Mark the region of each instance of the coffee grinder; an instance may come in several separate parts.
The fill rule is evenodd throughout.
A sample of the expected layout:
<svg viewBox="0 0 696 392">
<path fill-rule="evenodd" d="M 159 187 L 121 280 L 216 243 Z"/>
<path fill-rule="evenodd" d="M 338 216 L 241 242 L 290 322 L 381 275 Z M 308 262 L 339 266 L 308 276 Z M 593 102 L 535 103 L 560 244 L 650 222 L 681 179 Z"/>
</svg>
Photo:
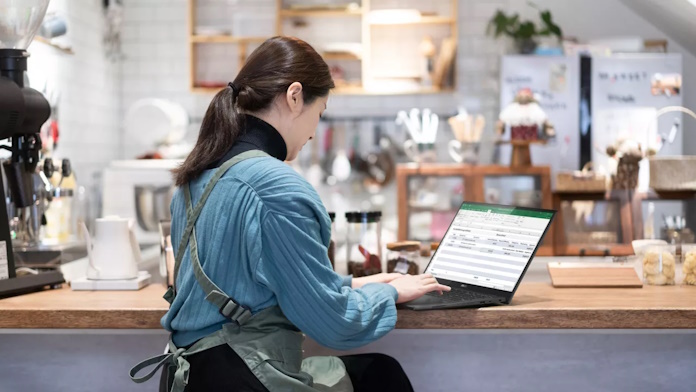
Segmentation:
<svg viewBox="0 0 696 392">
<path fill-rule="evenodd" d="M 25 85 L 28 53 L 26 49 L 33 39 L 42 22 L 50 0 L 0 0 L 0 140 L 10 139 L 11 143 L 0 147 L 11 152 L 11 157 L 3 162 L 4 179 L 0 183 L 0 195 L 6 195 L 5 186 L 9 187 L 9 196 L 15 208 L 31 210 L 35 206 L 43 201 L 37 191 L 34 181 L 37 174 L 41 147 L 40 129 L 50 116 L 50 105 L 46 98 L 39 92 Z M 58 270 L 46 269 L 37 269 L 25 274 L 16 271 L 7 207 L 0 207 L 0 298 L 59 285 L 64 282 L 63 276 Z M 38 215 L 33 215 L 33 219 L 40 219 Z"/>
</svg>

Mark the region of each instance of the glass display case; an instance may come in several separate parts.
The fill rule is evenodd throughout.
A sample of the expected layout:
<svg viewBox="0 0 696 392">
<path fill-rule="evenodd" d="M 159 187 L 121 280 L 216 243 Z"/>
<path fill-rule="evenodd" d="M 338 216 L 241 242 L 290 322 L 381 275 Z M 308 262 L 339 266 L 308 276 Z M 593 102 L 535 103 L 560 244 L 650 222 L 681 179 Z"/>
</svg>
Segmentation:
<svg viewBox="0 0 696 392">
<path fill-rule="evenodd" d="M 636 194 L 633 200 L 634 229 L 635 239 L 659 239 L 664 240 L 671 244 L 693 244 L 696 240 L 695 236 L 696 230 L 696 192 L 662 193 L 649 192 Z"/>
<path fill-rule="evenodd" d="M 633 254 L 631 243 L 633 239 L 632 219 L 630 193 L 626 191 L 615 191 L 608 193 L 588 193 L 558 192 L 554 193 L 554 208 L 558 211 L 557 215 L 555 253 L 557 255 L 577 256 L 588 255 L 624 256 Z"/>
<path fill-rule="evenodd" d="M 442 238 L 463 201 L 482 202 L 550 209 L 553 205 L 550 183 L 550 169 L 546 167 L 535 167 L 515 168 L 500 166 L 477 166 L 457 164 L 406 164 L 397 166 L 397 182 L 399 221 L 398 236 L 399 241 L 412 240 L 427 242 L 439 242 Z M 537 255 L 553 255 L 553 229 L 547 232 Z"/>
<path fill-rule="evenodd" d="M 420 176 L 411 176 L 408 181 L 408 207 L 411 212 L 408 222 L 408 232 L 407 237 L 413 240 L 424 242 L 437 241 L 443 237 L 450 223 L 456 214 L 459 207 L 464 201 L 464 191 L 465 183 L 463 177 L 449 176 L 438 177 Z"/>
</svg>

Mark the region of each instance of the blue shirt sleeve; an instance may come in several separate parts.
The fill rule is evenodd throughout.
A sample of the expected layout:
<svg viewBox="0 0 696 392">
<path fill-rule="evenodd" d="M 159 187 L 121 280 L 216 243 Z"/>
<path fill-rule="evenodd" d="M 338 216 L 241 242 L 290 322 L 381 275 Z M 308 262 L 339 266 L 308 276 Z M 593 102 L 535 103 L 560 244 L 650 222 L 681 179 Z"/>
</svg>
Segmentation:
<svg viewBox="0 0 696 392">
<path fill-rule="evenodd" d="M 350 275 L 346 275 L 348 276 L 343 276 L 343 280 L 342 285 L 348 287 L 352 287 L 352 276 Z"/>
<path fill-rule="evenodd" d="M 255 278 L 274 292 L 281 308 L 288 319 L 310 337 L 326 347 L 342 350 L 355 348 L 379 339 L 394 328 L 397 317 L 396 307 L 397 291 L 391 285 L 378 283 L 368 284 L 359 289 L 351 289 L 349 281 L 334 272 L 328 259 L 327 250 L 321 238 L 319 222 L 315 219 L 284 213 L 269 211 L 262 220 L 262 254 L 255 271 Z"/>
</svg>

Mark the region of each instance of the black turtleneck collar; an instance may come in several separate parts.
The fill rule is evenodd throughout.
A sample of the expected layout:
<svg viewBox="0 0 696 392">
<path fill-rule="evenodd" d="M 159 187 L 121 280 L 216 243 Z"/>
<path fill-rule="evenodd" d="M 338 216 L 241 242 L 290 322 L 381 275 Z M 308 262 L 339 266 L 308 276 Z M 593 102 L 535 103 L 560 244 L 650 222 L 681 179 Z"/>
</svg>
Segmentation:
<svg viewBox="0 0 696 392">
<path fill-rule="evenodd" d="M 237 140 L 223 157 L 211 167 L 214 168 L 219 167 L 226 161 L 241 153 L 252 150 L 260 150 L 279 160 L 284 161 L 287 157 L 287 149 L 285 141 L 277 130 L 270 124 L 254 116 L 246 114 L 244 129 Z"/>
</svg>

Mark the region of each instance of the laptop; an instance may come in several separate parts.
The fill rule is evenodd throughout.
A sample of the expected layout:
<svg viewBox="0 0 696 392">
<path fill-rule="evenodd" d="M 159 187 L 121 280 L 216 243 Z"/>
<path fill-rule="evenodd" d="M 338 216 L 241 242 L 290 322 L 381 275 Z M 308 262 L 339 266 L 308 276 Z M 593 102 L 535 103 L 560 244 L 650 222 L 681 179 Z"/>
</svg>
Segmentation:
<svg viewBox="0 0 696 392">
<path fill-rule="evenodd" d="M 433 275 L 439 283 L 451 287 L 451 291 L 443 293 L 431 292 L 415 300 L 404 303 L 402 307 L 417 310 L 475 307 L 509 304 L 533 258 L 555 215 L 555 211 L 549 210 L 469 202 L 464 202 L 461 206 L 425 271 Z"/>
</svg>

